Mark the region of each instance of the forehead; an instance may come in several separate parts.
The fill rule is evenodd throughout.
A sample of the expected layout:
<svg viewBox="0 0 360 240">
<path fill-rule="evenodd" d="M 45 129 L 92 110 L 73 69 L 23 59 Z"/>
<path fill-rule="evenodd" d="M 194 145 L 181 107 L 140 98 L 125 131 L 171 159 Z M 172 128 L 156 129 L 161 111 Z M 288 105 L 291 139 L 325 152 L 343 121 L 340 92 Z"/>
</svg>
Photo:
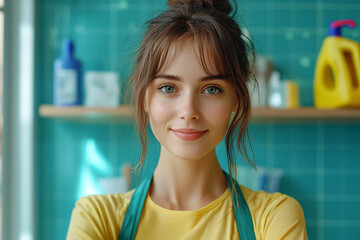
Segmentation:
<svg viewBox="0 0 360 240">
<path fill-rule="evenodd" d="M 217 58 L 215 49 L 207 42 L 200 41 L 200 42 L 191 37 L 186 37 L 188 38 L 183 37 L 183 38 L 177 40 L 172 43 L 169 48 L 167 52 L 165 50 L 160 62 L 159 67 L 157 72 L 160 73 L 164 71 L 172 64 L 174 60 L 182 50 L 186 47 L 192 47 L 194 51 L 196 57 L 198 61 L 202 66 L 204 71 L 208 74 L 221 74 L 223 71 L 217 66 L 219 65 L 216 60 Z"/>
</svg>

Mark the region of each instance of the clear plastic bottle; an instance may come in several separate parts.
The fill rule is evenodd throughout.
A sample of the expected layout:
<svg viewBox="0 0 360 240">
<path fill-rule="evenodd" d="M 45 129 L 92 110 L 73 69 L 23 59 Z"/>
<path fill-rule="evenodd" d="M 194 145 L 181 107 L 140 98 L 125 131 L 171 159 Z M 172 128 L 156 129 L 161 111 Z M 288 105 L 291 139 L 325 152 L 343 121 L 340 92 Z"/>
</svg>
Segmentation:
<svg viewBox="0 0 360 240">
<path fill-rule="evenodd" d="M 280 73 L 277 71 L 273 71 L 270 77 L 269 82 L 269 88 L 268 103 L 269 107 L 276 108 L 284 108 L 284 92 L 283 85 L 280 79 Z"/>
</svg>

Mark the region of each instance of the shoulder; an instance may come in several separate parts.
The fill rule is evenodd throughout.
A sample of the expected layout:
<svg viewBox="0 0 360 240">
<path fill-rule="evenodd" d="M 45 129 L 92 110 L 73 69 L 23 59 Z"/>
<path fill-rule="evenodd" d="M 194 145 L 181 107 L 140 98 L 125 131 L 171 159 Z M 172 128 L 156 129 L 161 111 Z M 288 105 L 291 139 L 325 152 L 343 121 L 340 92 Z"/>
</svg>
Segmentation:
<svg viewBox="0 0 360 240">
<path fill-rule="evenodd" d="M 307 239 L 306 234 L 305 222 L 303 210 L 298 201 L 287 195 L 279 193 L 268 193 L 264 191 L 254 191 L 243 186 L 241 186 L 241 190 L 248 205 L 251 213 L 255 230 L 258 234 L 260 239 Z"/>
<path fill-rule="evenodd" d="M 284 206 L 291 207 L 297 209 L 301 208 L 300 204 L 293 198 L 287 195 L 278 192 L 274 193 L 270 193 L 263 191 L 254 191 L 241 185 L 241 189 L 245 199 L 250 208 L 253 208 L 258 210 L 261 209 L 265 211 L 268 211 L 280 208 L 283 208 Z"/>
<path fill-rule="evenodd" d="M 126 210 L 129 204 L 134 191 L 128 191 L 130 192 L 122 193 L 111 194 L 99 195 L 91 195 L 81 198 L 76 202 L 75 209 L 87 211 L 91 212 L 92 211 L 98 212 L 102 212 L 102 210 L 110 209 L 118 211 Z"/>
<path fill-rule="evenodd" d="M 67 239 L 112 239 L 118 235 L 127 209 L 134 191 L 129 192 L 120 194 L 121 193 L 101 195 L 92 195 L 81 198 L 77 201 L 73 210 L 69 227 Z"/>
</svg>

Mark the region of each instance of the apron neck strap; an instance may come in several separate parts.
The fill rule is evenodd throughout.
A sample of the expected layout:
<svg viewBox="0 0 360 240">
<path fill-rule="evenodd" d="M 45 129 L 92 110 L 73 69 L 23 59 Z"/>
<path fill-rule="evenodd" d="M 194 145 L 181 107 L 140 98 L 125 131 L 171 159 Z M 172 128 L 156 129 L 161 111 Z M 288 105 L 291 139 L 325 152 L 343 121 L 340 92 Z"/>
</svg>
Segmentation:
<svg viewBox="0 0 360 240">
<path fill-rule="evenodd" d="M 142 211 L 150 185 L 152 180 L 152 176 L 144 181 L 136 188 L 126 212 L 124 220 L 120 231 L 119 240 L 134 240 L 135 238 Z M 254 232 L 252 218 L 248 206 L 242 193 L 239 184 L 234 180 L 236 192 L 233 189 L 230 175 L 225 172 L 224 173 L 226 176 L 228 186 L 231 192 L 233 205 L 235 216 L 236 221 L 239 234 L 241 240 L 256 240 Z"/>
<path fill-rule="evenodd" d="M 226 176 L 229 189 L 231 192 L 232 199 L 234 212 L 238 230 L 239 234 L 241 240 L 245 239 L 246 240 L 256 240 L 255 236 L 254 231 L 252 219 L 249 208 L 243 195 L 239 184 L 238 184 L 236 180 L 233 180 L 235 184 L 234 183 L 236 191 L 234 189 L 232 184 L 230 175 L 228 173 L 224 172 Z"/>
</svg>

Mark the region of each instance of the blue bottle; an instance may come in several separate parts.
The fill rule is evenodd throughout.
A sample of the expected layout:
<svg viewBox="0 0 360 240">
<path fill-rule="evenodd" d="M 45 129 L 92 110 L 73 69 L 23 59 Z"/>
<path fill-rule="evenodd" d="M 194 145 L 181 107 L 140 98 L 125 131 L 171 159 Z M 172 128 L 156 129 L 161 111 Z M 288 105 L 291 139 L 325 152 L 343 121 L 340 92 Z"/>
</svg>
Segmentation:
<svg viewBox="0 0 360 240">
<path fill-rule="evenodd" d="M 74 46 L 73 42 L 69 39 L 64 39 L 62 43 L 62 55 L 54 61 L 54 85 L 53 94 L 54 105 L 61 106 L 82 105 L 82 67 L 81 62 L 75 59 L 73 55 L 74 51 Z"/>
</svg>

